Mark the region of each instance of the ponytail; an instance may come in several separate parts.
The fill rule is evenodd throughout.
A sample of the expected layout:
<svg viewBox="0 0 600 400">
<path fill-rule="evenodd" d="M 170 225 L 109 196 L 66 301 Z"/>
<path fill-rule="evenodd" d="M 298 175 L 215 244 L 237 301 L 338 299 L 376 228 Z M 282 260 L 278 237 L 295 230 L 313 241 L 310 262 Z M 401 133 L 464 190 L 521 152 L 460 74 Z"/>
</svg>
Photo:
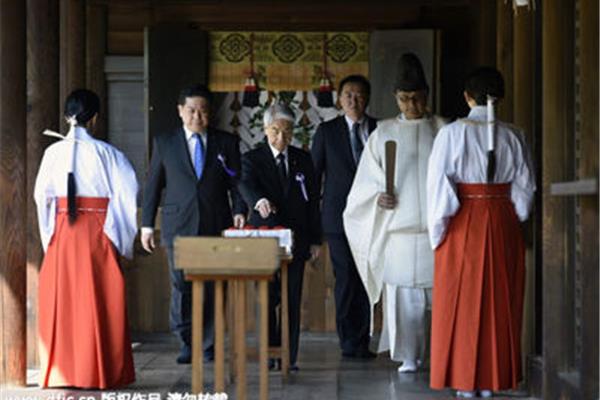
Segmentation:
<svg viewBox="0 0 600 400">
<path fill-rule="evenodd" d="M 76 192 L 75 180 L 73 172 L 69 172 L 67 179 L 67 205 L 69 221 L 71 225 L 76 221 L 77 217 Z"/>
<path fill-rule="evenodd" d="M 487 98 L 487 164 L 486 179 L 488 184 L 493 183 L 496 169 L 495 142 L 495 111 L 494 107 L 496 99 L 497 98 L 488 94 Z"/>
</svg>

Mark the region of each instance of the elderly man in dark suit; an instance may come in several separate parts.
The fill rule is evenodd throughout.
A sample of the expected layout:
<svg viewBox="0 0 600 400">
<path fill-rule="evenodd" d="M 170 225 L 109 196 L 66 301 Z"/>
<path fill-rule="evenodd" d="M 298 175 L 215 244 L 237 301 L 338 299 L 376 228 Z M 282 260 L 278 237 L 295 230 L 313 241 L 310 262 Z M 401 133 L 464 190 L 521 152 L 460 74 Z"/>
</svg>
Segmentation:
<svg viewBox="0 0 600 400">
<path fill-rule="evenodd" d="M 323 230 L 328 243 L 335 276 L 336 323 L 342 355 L 349 358 L 374 358 L 376 354 L 369 350 L 370 307 L 367 295 L 359 275 L 344 231 L 342 215 L 346 205 L 346 200 L 352 184 L 363 147 L 369 135 L 376 127 L 376 120 L 366 115 L 365 110 L 370 96 L 370 83 L 364 76 L 352 75 L 341 80 L 339 87 L 339 99 L 344 115 L 320 124 L 313 139 L 312 152 L 317 180 L 321 184 L 324 174 L 324 184 L 322 204 L 322 212 Z"/>
<path fill-rule="evenodd" d="M 154 223 L 163 190 L 161 241 L 167 252 L 171 281 L 170 323 L 172 331 L 182 340 L 181 352 L 177 359 L 177 363 L 191 363 L 191 284 L 185 281 L 182 271 L 174 269 L 173 240 L 176 235 L 198 235 L 213 236 L 220 235 L 222 230 L 232 226 L 243 227 L 247 208 L 237 190 L 240 167 L 239 139 L 232 134 L 214 129 L 209 124 L 212 94 L 204 85 L 197 85 L 181 91 L 178 101 L 178 111 L 183 125 L 170 134 L 158 135 L 154 140 L 153 153 L 145 187 L 143 201 L 141 243 L 146 251 L 152 252 L 155 247 L 153 232 Z M 214 314 L 212 285 L 208 285 L 204 301 L 204 357 L 208 362 L 214 358 Z"/>
<path fill-rule="evenodd" d="M 307 259 L 318 257 L 321 239 L 321 229 L 318 194 L 312 161 L 309 153 L 290 145 L 293 136 L 294 114 L 288 106 L 283 104 L 276 104 L 267 109 L 264 116 L 264 125 L 267 142 L 255 149 L 244 154 L 242 158 L 242 176 L 240 184 L 240 190 L 249 207 L 253 209 L 249 219 L 249 225 L 274 227 L 282 226 L 292 229 L 294 236 L 293 259 L 288 268 L 289 322 L 290 338 L 290 369 L 293 371 L 299 369 L 296 364 L 299 340 L 301 299 L 304 265 Z M 269 337 L 270 345 L 280 345 L 280 328 L 275 313 L 275 308 L 280 299 L 280 285 L 278 275 L 269 288 Z"/>
</svg>

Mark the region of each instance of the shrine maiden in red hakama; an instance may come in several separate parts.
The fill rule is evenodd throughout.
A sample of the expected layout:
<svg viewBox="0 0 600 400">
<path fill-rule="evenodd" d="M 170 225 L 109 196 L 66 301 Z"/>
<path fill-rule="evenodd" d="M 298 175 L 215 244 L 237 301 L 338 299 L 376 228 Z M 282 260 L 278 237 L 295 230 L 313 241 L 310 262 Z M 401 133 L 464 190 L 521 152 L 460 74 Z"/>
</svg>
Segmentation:
<svg viewBox="0 0 600 400">
<path fill-rule="evenodd" d="M 42 242 L 45 252 L 39 279 L 39 307 L 40 387 L 112 388 L 133 382 L 135 378 L 126 309 L 124 278 L 118 262 L 119 253 L 131 259 L 133 252 L 133 242 L 136 232 L 136 195 L 138 187 L 134 171 L 124 155 L 109 144 L 92 138 L 85 128 L 77 125 L 72 127 L 65 139 L 50 146 L 45 152 L 36 181 L 35 196 Z M 77 215 L 73 223 L 69 221 L 67 198 L 67 174 L 73 173 L 77 194 L 76 201 Z"/>
<path fill-rule="evenodd" d="M 489 183 L 486 178 L 487 152 L 486 134 L 487 126 L 485 106 L 474 105 L 466 119 L 459 120 L 441 129 L 435 140 L 430 158 L 428 174 L 428 222 L 431 245 L 435 250 L 435 259 L 432 312 L 431 363 L 430 385 L 436 389 L 449 387 L 459 390 L 458 397 L 473 397 L 475 389 L 491 396 L 491 390 L 515 389 L 521 377 L 520 343 L 525 273 L 525 249 L 519 222 L 527 219 L 535 188 L 534 177 L 528 152 L 521 132 L 511 125 L 500 122 L 495 123 L 495 151 L 496 168 L 493 181 Z"/>
</svg>

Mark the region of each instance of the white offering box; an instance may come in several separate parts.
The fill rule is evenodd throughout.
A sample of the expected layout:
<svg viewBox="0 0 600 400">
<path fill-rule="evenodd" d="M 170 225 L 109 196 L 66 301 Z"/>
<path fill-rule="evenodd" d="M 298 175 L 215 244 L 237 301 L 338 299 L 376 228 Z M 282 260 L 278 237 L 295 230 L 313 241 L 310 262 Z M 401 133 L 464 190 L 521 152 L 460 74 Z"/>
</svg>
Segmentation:
<svg viewBox="0 0 600 400">
<path fill-rule="evenodd" d="M 277 238 L 280 247 L 285 249 L 285 255 L 291 255 L 293 240 L 293 235 L 291 229 L 284 228 L 266 229 L 239 229 L 231 228 L 223 231 L 223 237 L 234 238 Z"/>
</svg>

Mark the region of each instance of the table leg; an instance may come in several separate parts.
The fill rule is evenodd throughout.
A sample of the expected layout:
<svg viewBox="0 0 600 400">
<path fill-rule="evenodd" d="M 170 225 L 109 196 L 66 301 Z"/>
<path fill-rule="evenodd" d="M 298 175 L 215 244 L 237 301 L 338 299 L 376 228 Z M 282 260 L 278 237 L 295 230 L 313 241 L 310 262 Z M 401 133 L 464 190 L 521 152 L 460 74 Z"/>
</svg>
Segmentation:
<svg viewBox="0 0 600 400">
<path fill-rule="evenodd" d="M 225 393 L 224 374 L 224 318 L 223 295 L 223 280 L 215 280 L 215 310 L 214 314 L 215 322 L 215 365 L 214 371 L 215 377 L 215 384 L 214 388 L 216 393 Z"/>
<path fill-rule="evenodd" d="M 237 285 L 238 281 L 234 280 L 230 280 L 226 283 L 228 284 L 227 295 L 227 307 L 228 311 L 227 316 L 227 323 L 229 342 L 229 379 L 231 383 L 234 379 L 235 375 L 235 363 L 237 351 L 235 339 L 236 320 L 237 316 L 236 314 L 237 294 Z"/>
<path fill-rule="evenodd" d="M 192 284 L 192 310 L 194 311 L 192 317 L 192 390 L 194 394 L 202 393 L 204 389 L 203 384 L 203 328 L 203 311 L 204 283 L 200 280 L 194 280 Z"/>
<path fill-rule="evenodd" d="M 260 317 L 260 327 L 261 325 L 260 334 L 259 349 L 260 377 L 260 400 L 268 400 L 268 279 L 261 279 L 259 282 Z"/>
<path fill-rule="evenodd" d="M 245 340 L 246 332 L 245 315 L 246 301 L 246 281 L 238 281 L 236 284 L 237 288 L 236 315 L 235 317 L 236 323 L 235 337 L 237 354 L 236 355 L 237 397 L 238 400 L 246 400 L 247 396 L 246 373 L 246 344 Z"/>
<path fill-rule="evenodd" d="M 284 379 L 288 377 L 290 362 L 289 324 L 289 309 L 288 286 L 288 267 L 289 263 L 286 261 L 282 261 L 281 264 L 281 360 L 282 364 L 281 367 L 282 375 Z"/>
</svg>

